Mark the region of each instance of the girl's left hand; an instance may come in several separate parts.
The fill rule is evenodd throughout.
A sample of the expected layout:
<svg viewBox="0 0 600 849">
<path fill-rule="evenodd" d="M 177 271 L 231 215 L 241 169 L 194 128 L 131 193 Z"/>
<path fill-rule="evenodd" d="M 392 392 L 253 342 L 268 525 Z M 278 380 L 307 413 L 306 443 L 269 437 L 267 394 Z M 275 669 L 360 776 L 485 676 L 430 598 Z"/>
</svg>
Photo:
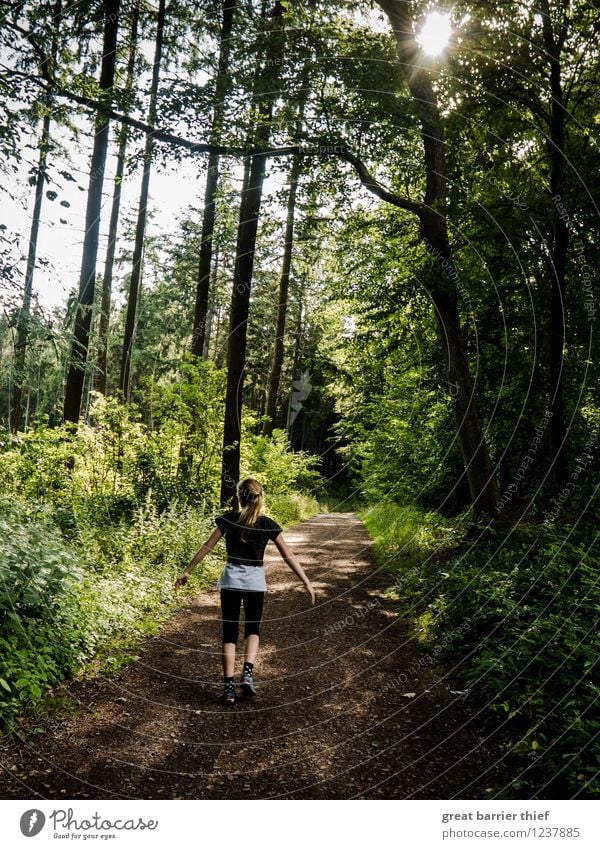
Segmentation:
<svg viewBox="0 0 600 849">
<path fill-rule="evenodd" d="M 175 583 L 174 589 L 177 590 L 186 584 L 189 577 L 189 574 L 184 572 L 183 574 L 178 577 Z"/>
</svg>

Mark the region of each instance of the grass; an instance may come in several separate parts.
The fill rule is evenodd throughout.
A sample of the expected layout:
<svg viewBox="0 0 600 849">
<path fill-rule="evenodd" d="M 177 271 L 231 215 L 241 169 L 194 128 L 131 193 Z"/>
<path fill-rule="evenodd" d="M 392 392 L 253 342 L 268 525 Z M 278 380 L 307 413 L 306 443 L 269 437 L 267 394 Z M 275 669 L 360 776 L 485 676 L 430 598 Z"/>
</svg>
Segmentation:
<svg viewBox="0 0 600 849">
<path fill-rule="evenodd" d="M 505 756 L 514 774 L 504 787 L 492 789 L 493 798 L 600 798 L 598 767 L 600 760 L 600 689 L 596 683 L 600 652 L 600 633 L 597 627 L 600 604 L 600 581 L 593 549 L 598 539 L 596 527 L 579 525 L 520 524 L 514 527 L 488 528 L 484 536 L 461 533 L 461 519 L 451 520 L 413 508 L 381 503 L 361 515 L 373 538 L 378 563 L 389 571 L 394 583 L 389 590 L 413 619 L 416 635 L 443 668 L 455 689 L 463 693 L 464 706 L 480 712 L 482 730 L 492 732 L 501 727 Z"/>
<path fill-rule="evenodd" d="M 379 563 L 387 569 L 395 579 L 396 584 L 405 582 L 408 572 L 415 569 L 424 561 L 430 558 L 438 560 L 447 559 L 451 552 L 457 550 L 461 537 L 461 519 L 450 519 L 434 512 L 428 512 L 414 506 L 403 506 L 392 503 L 380 503 L 359 511 L 359 516 L 366 526 L 374 541 L 374 550 Z"/>
</svg>

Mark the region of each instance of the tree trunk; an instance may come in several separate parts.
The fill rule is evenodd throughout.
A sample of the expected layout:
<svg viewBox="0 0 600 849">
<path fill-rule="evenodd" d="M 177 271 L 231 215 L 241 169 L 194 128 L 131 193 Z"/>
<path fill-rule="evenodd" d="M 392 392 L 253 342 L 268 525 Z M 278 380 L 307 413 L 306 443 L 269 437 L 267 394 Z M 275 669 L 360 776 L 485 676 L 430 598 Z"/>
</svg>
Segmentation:
<svg viewBox="0 0 600 849">
<path fill-rule="evenodd" d="M 214 257 L 214 262 L 211 262 L 211 280 L 209 292 L 213 292 L 209 299 L 209 303 L 206 322 L 206 329 L 202 354 L 202 358 L 205 360 L 209 359 L 209 354 L 213 327 L 215 320 L 216 303 L 215 288 L 217 284 L 219 264 L 219 249 L 217 245 Z"/>
<path fill-rule="evenodd" d="M 35 267 L 41 210 L 44 194 L 45 176 L 50 136 L 50 116 L 46 111 L 43 120 L 42 131 L 39 146 L 39 154 L 35 193 L 35 197 L 29 243 L 28 255 L 22 305 L 18 315 L 16 328 L 17 332 L 14 350 L 14 370 L 15 374 L 14 385 L 11 407 L 11 432 L 18 432 L 21 422 L 21 413 L 23 386 L 25 379 L 25 372 L 33 282 L 33 278 Z"/>
<path fill-rule="evenodd" d="M 223 444 L 221 493 L 220 498 L 223 507 L 228 503 L 237 504 L 236 485 L 240 475 L 240 454 L 242 398 L 244 379 L 247 326 L 257 231 L 266 167 L 266 156 L 254 154 L 246 164 L 245 176 L 241 199 L 229 331 L 227 365 L 227 381 Z M 268 147 L 273 107 L 277 91 L 276 83 L 283 54 L 283 40 L 282 29 L 283 7 L 278 0 L 273 9 L 265 53 L 271 74 L 265 73 L 258 77 L 261 90 L 256 123 L 255 146 L 260 149 Z"/>
<path fill-rule="evenodd" d="M 265 157 L 259 156 L 246 160 L 241 199 L 231 304 L 227 353 L 227 380 L 223 440 L 222 475 L 220 501 L 223 506 L 230 502 L 236 506 L 236 484 L 239 479 L 243 375 L 245 367 L 245 357 L 251 280 L 253 269 L 256 236 L 266 165 Z"/>
<path fill-rule="evenodd" d="M 88 353 L 91 317 L 93 308 L 103 184 L 109 134 L 109 120 L 104 110 L 99 110 L 96 117 L 94 143 L 91 161 L 86 213 L 85 230 L 78 303 L 65 392 L 64 411 L 64 420 L 77 423 L 80 415 L 84 377 Z M 105 20 L 101 68 L 99 86 L 102 92 L 111 90 L 114 80 L 120 0 L 104 0 Z"/>
<path fill-rule="evenodd" d="M 567 435 L 564 418 L 563 383 L 565 332 L 564 310 L 567 256 L 569 241 L 569 231 L 567 215 L 562 194 L 564 190 L 565 138 L 565 121 L 566 117 L 562 87 L 560 55 L 567 30 L 568 3 L 566 6 L 562 32 L 557 40 L 553 28 L 547 0 L 542 0 L 540 7 L 542 15 L 545 52 L 550 66 L 551 99 L 549 133 L 549 145 L 551 162 L 550 187 L 553 206 L 553 234 L 550 263 L 551 285 L 550 328 L 550 384 L 549 389 L 551 418 L 549 428 L 550 440 L 554 458 L 554 477 L 557 485 L 563 485 L 568 479 L 568 460 L 566 448 Z"/>
<path fill-rule="evenodd" d="M 278 393 L 284 356 L 284 345 L 290 274 L 292 257 L 294 233 L 295 213 L 300 167 L 300 159 L 296 155 L 292 162 L 287 209 L 283 259 L 279 285 L 277 317 L 274 348 L 269 380 L 265 414 L 266 418 L 261 431 L 264 436 L 271 436 L 274 426 Z"/>
<path fill-rule="evenodd" d="M 277 401 L 284 356 L 284 345 L 286 321 L 288 303 L 289 283 L 293 248 L 296 202 L 301 165 L 301 159 L 296 155 L 292 161 L 286 219 L 286 226 L 284 242 L 284 253 L 280 278 L 275 341 L 266 402 L 265 419 L 262 429 L 263 436 L 271 436 L 274 427 Z M 309 66 L 305 64 L 302 72 L 300 101 L 298 105 L 297 132 L 301 136 L 309 79 Z"/>
<path fill-rule="evenodd" d="M 191 352 L 194 356 L 206 359 L 205 348 L 205 340 L 207 333 L 206 325 L 209 300 L 216 196 L 219 178 L 219 156 L 211 152 L 208 157 L 204 204 L 204 211 L 201 238 L 196 302 Z M 236 0 L 224 0 L 223 6 L 218 65 L 210 142 L 215 145 L 220 141 L 228 84 L 228 72 L 231 47 L 231 35 L 236 4 Z"/>
<path fill-rule="evenodd" d="M 127 306 L 119 388 L 124 401 L 129 400 L 130 390 L 131 357 L 133 348 L 141 279 L 143 250 L 147 215 L 147 208 L 151 168 L 154 145 L 154 139 L 151 133 L 147 133 L 145 142 L 144 163 L 136 227 L 135 240 Z M 148 119 L 148 124 L 153 127 L 156 121 L 156 107 L 163 43 L 166 0 L 160 0 L 159 5 L 157 27 Z"/>
<path fill-rule="evenodd" d="M 291 373 L 291 384 L 289 393 L 286 420 L 286 429 L 290 442 L 293 446 L 292 437 L 293 420 L 292 415 L 292 405 L 296 376 L 300 377 L 300 366 L 302 350 L 302 346 L 304 311 L 304 295 L 305 287 L 303 284 L 300 291 L 298 314 L 296 325 L 296 330 L 294 336 L 294 352 Z"/>
<path fill-rule="evenodd" d="M 17 335 L 14 352 L 15 376 L 11 407 L 10 426 L 12 432 L 18 431 L 21 421 L 22 396 L 25 373 L 31 303 L 41 212 L 45 181 L 45 176 L 50 138 L 50 111 L 52 100 L 50 93 L 46 93 L 44 100 L 44 114 L 40 141 L 34 205 L 30 235 L 22 305 L 17 318 Z M 54 25 L 50 55 L 50 61 L 55 65 L 58 46 L 58 34 L 62 9 L 62 0 L 57 0 L 52 11 Z M 53 68 L 47 68 L 48 61 L 44 60 L 42 64 L 42 76 L 50 76 L 53 72 Z"/>
<path fill-rule="evenodd" d="M 118 228 L 126 152 L 129 134 L 129 127 L 123 123 L 119 132 L 119 145 L 109 228 L 108 243 L 103 281 L 98 338 L 98 373 L 96 389 L 102 394 L 106 396 L 108 343 L 114 262 Z M 130 49 L 125 87 L 128 94 L 132 93 L 135 65 L 140 8 L 139 2 L 135 2 L 133 9 Z"/>
<path fill-rule="evenodd" d="M 498 493 L 491 462 L 477 413 L 467 354 L 460 323 L 455 269 L 448 236 L 446 212 L 446 164 L 442 122 L 436 97 L 429 74 L 420 64 L 420 52 L 414 35 L 408 3 L 395 0 L 377 0 L 388 17 L 396 40 L 398 56 L 420 121 L 425 164 L 426 186 L 424 202 L 427 212 L 421 215 L 421 234 L 429 252 L 436 258 L 442 271 L 443 280 L 432 288 L 430 295 L 435 309 L 438 334 L 445 352 L 448 386 L 452 398 L 457 436 L 469 485 L 475 517 L 483 512 L 492 517 L 497 515 Z"/>
</svg>

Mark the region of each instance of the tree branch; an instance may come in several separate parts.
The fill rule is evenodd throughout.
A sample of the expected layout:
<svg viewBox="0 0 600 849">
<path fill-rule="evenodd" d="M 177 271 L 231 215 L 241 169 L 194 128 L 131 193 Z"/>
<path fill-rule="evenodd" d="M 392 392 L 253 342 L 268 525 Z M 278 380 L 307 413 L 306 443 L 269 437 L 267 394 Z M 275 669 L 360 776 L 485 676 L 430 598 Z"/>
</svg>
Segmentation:
<svg viewBox="0 0 600 849">
<path fill-rule="evenodd" d="M 425 204 L 396 194 L 383 186 L 372 176 L 363 162 L 343 145 L 328 145 L 333 148 L 331 155 L 334 155 L 351 164 L 355 170 L 362 184 L 371 192 L 381 199 L 389 203 L 412 213 L 416 215 L 420 218 L 425 214 L 428 208 Z"/>
<path fill-rule="evenodd" d="M 94 111 L 102 111 L 107 117 L 147 134 L 152 134 L 153 138 L 178 147 L 182 147 L 193 152 L 207 153 L 215 153 L 221 155 L 239 155 L 244 156 L 251 155 L 253 151 L 239 147 L 230 147 L 192 141 L 152 126 L 144 122 L 123 114 L 92 98 L 72 92 L 66 89 L 53 89 L 36 76 L 8 68 L 2 65 L 0 67 L 6 74 L 28 80 L 35 83 L 47 93 L 51 94 L 55 97 L 73 101 Z"/>
<path fill-rule="evenodd" d="M 429 210 L 425 204 L 394 193 L 382 185 L 372 176 L 364 162 L 349 150 L 345 143 L 307 137 L 304 143 L 277 148 L 261 149 L 196 142 L 168 132 L 121 113 L 92 98 L 65 90 L 54 90 L 35 76 L 0 66 L 8 74 L 33 81 L 49 94 L 76 102 L 95 111 L 102 110 L 107 117 L 152 136 L 156 140 L 197 153 L 212 153 L 222 156 L 236 156 L 240 157 L 259 156 L 271 157 L 288 156 L 310 156 L 329 157 L 334 156 L 352 165 L 363 185 L 371 192 L 382 200 L 414 214 L 420 218 Z"/>
<path fill-rule="evenodd" d="M 24 28 L 15 22 L 6 19 L 2 22 L 6 26 L 22 35 L 29 42 L 40 61 L 40 67 L 45 79 L 49 82 L 49 78 L 47 74 L 48 62 L 48 56 L 37 42 L 32 31 Z"/>
</svg>

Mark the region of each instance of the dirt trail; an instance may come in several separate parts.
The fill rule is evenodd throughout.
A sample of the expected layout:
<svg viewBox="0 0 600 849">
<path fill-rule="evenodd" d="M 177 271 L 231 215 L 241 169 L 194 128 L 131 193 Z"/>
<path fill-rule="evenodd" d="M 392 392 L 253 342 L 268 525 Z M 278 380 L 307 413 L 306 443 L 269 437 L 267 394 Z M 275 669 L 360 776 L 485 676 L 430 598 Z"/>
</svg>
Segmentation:
<svg viewBox="0 0 600 849">
<path fill-rule="evenodd" d="M 140 652 L 140 659 L 115 678 L 72 682 L 67 687 L 80 710 L 51 723 L 44 733 L 1 751 L 0 798 L 175 798 L 481 798 L 486 788 L 503 781 L 493 762 L 499 757 L 443 681 L 436 681 L 408 625 L 384 596 L 391 579 L 376 569 L 368 533 L 353 513 L 322 514 L 288 530 L 285 535 L 314 582 L 320 596 L 316 608 L 271 544 L 266 551 L 267 578 L 270 590 L 266 598 L 261 649 L 255 671 L 257 699 L 226 708 L 215 701 L 221 690 L 218 591 L 205 592 L 191 599 Z M 236 679 L 242 665 L 238 657 Z"/>
</svg>

